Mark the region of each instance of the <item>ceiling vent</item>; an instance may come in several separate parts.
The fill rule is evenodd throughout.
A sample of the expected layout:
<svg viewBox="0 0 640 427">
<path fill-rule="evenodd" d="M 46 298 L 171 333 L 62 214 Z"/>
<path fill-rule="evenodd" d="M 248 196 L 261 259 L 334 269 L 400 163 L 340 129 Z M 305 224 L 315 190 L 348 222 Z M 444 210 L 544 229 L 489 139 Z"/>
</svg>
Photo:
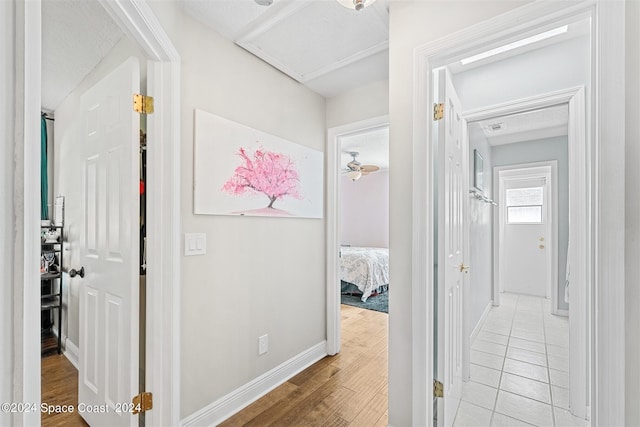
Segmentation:
<svg viewBox="0 0 640 427">
<path fill-rule="evenodd" d="M 496 132 L 500 131 L 504 129 L 503 123 L 493 123 L 495 124 L 490 124 L 486 126 L 486 130 L 490 132 Z"/>
</svg>

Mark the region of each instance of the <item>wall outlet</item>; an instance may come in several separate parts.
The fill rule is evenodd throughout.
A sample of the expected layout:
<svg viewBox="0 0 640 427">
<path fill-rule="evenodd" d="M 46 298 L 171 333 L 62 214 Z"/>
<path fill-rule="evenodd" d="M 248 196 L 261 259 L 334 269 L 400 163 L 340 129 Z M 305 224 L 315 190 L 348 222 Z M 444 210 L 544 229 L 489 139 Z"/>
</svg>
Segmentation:
<svg viewBox="0 0 640 427">
<path fill-rule="evenodd" d="M 259 337 L 258 340 L 258 348 L 259 356 L 268 352 L 268 333 L 264 335 Z"/>
</svg>

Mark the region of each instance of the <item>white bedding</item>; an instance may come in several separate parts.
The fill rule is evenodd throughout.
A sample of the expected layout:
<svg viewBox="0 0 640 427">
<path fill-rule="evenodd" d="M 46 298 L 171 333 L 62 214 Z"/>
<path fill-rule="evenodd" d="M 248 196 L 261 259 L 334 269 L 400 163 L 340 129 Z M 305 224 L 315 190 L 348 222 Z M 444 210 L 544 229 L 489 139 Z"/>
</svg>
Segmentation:
<svg viewBox="0 0 640 427">
<path fill-rule="evenodd" d="M 341 280 L 356 285 L 362 294 L 361 298 L 363 302 L 373 293 L 383 286 L 389 284 L 389 257 L 387 248 L 359 247 L 342 247 L 340 260 L 341 268 Z"/>
</svg>

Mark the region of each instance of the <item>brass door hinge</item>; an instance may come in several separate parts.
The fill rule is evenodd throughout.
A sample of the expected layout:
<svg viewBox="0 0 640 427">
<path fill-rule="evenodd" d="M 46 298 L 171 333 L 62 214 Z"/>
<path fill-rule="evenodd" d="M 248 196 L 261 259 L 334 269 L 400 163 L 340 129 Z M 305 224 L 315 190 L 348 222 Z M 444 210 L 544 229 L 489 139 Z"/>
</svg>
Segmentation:
<svg viewBox="0 0 640 427">
<path fill-rule="evenodd" d="M 434 397 L 437 397 L 442 398 L 444 395 L 444 388 L 443 384 L 439 381 L 434 379 L 433 384 L 433 393 Z"/>
<path fill-rule="evenodd" d="M 132 413 L 136 414 L 150 410 L 153 408 L 153 401 L 151 392 L 141 392 L 141 393 L 133 397 L 132 402 L 134 406 Z"/>
<path fill-rule="evenodd" d="M 137 112 L 143 114 L 150 114 L 154 112 L 154 101 L 153 97 L 139 94 L 133 94 L 133 109 Z"/>
<path fill-rule="evenodd" d="M 444 104 L 442 103 L 436 103 L 438 104 L 434 104 L 433 113 L 433 120 L 436 121 L 440 120 L 444 118 Z"/>
</svg>

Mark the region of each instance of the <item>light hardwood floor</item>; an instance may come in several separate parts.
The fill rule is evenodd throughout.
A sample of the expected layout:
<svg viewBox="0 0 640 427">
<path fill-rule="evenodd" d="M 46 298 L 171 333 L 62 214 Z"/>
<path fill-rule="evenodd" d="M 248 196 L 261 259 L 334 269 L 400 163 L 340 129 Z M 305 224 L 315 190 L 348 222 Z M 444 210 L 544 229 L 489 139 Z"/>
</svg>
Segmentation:
<svg viewBox="0 0 640 427">
<path fill-rule="evenodd" d="M 41 358 L 41 401 L 49 405 L 73 405 L 77 409 L 78 399 L 77 391 L 78 389 L 78 373 L 76 369 L 67 359 L 64 355 L 53 354 Z M 43 427 L 72 426 L 88 426 L 77 412 L 71 413 L 55 413 L 51 414 L 41 413 L 41 424 Z"/>
<path fill-rule="evenodd" d="M 225 427 L 248 426 L 262 427 L 267 426 L 287 427 L 291 426 L 384 427 L 388 422 L 387 371 L 388 314 L 341 305 L 342 327 L 342 348 L 338 355 L 324 358 L 221 424 Z M 77 404 L 77 371 L 64 355 L 53 355 L 42 358 L 42 401 L 52 404 Z M 62 426 L 87 426 L 77 412 L 73 414 L 58 414 L 51 416 L 42 415 L 42 427 Z"/>
<path fill-rule="evenodd" d="M 387 385 L 388 381 L 387 358 L 388 314 L 342 305 L 342 351 L 336 356 L 326 357 L 272 391 L 220 425 L 222 427 L 253 426 L 340 426 L 364 426 L 369 427 L 386 426 L 388 419 L 388 404 Z"/>
</svg>

